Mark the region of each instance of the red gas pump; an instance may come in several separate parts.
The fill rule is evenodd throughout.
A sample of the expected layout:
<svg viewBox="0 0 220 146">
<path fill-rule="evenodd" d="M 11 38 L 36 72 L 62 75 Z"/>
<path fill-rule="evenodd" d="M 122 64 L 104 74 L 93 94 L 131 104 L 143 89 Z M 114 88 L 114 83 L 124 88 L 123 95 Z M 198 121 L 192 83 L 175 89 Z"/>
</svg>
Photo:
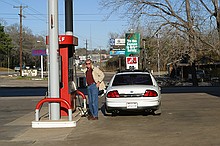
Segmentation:
<svg viewBox="0 0 220 146">
<path fill-rule="evenodd" d="M 74 36 L 70 35 L 59 35 L 59 50 L 60 60 L 59 64 L 60 72 L 60 98 L 61 98 L 67 101 L 70 105 L 73 111 L 74 109 L 75 111 L 75 98 L 71 95 L 73 95 L 72 82 L 74 81 L 73 72 L 74 74 L 73 59 L 75 50 L 74 47 L 78 45 L 78 38 Z M 60 106 L 60 110 L 61 116 L 68 116 L 68 108 L 66 104 L 61 102 Z M 45 39 L 47 40 L 46 42 L 48 45 L 48 37 Z"/>
<path fill-rule="evenodd" d="M 73 92 L 72 85 L 73 80 L 74 82 L 73 74 L 74 70 L 73 63 L 73 55 L 75 50 L 74 47 L 78 45 L 78 38 L 70 35 L 59 35 L 59 51 L 61 58 L 60 66 L 61 72 L 60 71 L 61 75 L 60 94 L 60 98 L 64 99 L 69 102 L 73 110 L 75 109 L 75 98 L 71 96 L 72 90 Z M 61 103 L 61 116 L 68 116 L 68 109 L 64 103 Z"/>
<path fill-rule="evenodd" d="M 73 110 L 75 110 L 75 97 L 71 97 L 71 95 L 74 95 L 73 91 L 71 87 L 72 84 L 74 80 L 74 75 L 73 77 L 74 69 L 74 58 L 75 49 L 74 47 L 78 45 L 78 38 L 74 36 L 73 35 L 73 1 L 71 0 L 66 0 L 65 3 L 65 35 L 59 35 L 58 37 L 59 45 L 59 49 L 57 51 L 58 54 L 51 54 L 58 57 L 57 58 L 59 63 L 59 82 L 60 82 L 59 88 L 59 97 L 68 102 L 72 109 Z M 64 102 L 60 102 L 60 112 L 61 116 L 67 116 L 68 114 L 68 108 Z M 51 22 L 50 28 L 51 32 L 53 32 L 54 26 L 53 28 L 54 22 L 54 15 L 51 14 L 50 17 L 49 21 Z M 58 108 L 54 106 L 53 110 L 53 114 L 56 114 Z M 58 36 L 53 36 L 51 40 L 58 40 L 53 38 Z M 58 67 L 55 63 L 54 68 Z M 54 32 L 49 35 L 55 34 L 55 30 Z M 47 45 L 48 43 L 48 36 L 47 38 Z M 53 80 L 50 77 L 50 81 Z M 51 7 L 53 6 L 51 3 Z M 50 44 L 51 46 L 54 44 Z M 58 93 L 56 92 L 54 91 L 54 93 Z M 56 77 L 58 76 L 53 75 Z M 51 61 L 50 64 L 52 64 Z M 58 79 L 54 79 L 57 80 L 58 80 Z M 49 85 L 52 86 L 54 85 Z M 53 52 L 54 53 L 54 49 Z"/>
</svg>

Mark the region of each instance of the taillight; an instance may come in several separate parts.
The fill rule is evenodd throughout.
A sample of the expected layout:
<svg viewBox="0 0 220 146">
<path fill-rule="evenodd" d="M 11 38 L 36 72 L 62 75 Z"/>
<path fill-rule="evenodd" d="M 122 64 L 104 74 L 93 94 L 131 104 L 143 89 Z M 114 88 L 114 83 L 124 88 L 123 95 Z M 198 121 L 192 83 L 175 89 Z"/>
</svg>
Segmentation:
<svg viewBox="0 0 220 146">
<path fill-rule="evenodd" d="M 146 90 L 144 94 L 144 97 L 154 97 L 158 96 L 157 92 L 153 90 Z"/>
<path fill-rule="evenodd" d="M 110 98 L 116 98 L 120 97 L 120 96 L 117 90 L 113 90 L 113 91 L 108 92 L 107 97 Z"/>
</svg>

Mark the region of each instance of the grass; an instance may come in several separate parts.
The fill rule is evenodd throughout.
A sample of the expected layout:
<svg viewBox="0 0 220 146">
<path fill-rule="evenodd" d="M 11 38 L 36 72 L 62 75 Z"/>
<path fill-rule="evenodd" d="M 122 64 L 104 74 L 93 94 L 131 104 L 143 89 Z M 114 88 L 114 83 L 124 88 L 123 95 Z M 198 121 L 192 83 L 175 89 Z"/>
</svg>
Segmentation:
<svg viewBox="0 0 220 146">
<path fill-rule="evenodd" d="M 19 79 L 24 80 L 22 79 L 27 80 L 31 80 L 33 78 L 31 77 L 26 77 L 28 76 L 20 77 L 22 76 L 17 76 L 16 79 L 17 79 L 21 80 Z"/>
<path fill-rule="evenodd" d="M 8 68 L 0 67 L 0 71 L 8 71 Z M 13 71 L 14 70 L 9 68 L 9 71 Z"/>
</svg>

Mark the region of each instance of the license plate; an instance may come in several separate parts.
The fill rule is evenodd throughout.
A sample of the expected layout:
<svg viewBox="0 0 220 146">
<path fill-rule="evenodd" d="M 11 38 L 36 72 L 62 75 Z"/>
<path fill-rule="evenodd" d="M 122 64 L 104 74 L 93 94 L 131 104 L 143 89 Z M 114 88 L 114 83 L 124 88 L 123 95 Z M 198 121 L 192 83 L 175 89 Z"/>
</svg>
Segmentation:
<svg viewBox="0 0 220 146">
<path fill-rule="evenodd" d="M 127 104 L 127 109 L 136 109 L 137 107 L 137 103 L 135 102 L 130 102 L 128 103 Z"/>
</svg>

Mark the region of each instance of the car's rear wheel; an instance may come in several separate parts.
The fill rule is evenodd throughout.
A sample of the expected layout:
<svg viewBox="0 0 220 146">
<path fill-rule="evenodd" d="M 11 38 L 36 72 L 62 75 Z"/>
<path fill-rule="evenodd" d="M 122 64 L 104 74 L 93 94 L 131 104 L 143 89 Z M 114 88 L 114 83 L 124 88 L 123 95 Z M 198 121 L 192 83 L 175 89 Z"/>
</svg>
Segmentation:
<svg viewBox="0 0 220 146">
<path fill-rule="evenodd" d="M 161 115 L 162 110 L 161 109 L 161 102 L 157 110 L 154 110 L 153 113 L 155 115 Z"/>
<path fill-rule="evenodd" d="M 111 112 L 107 109 L 106 102 L 104 105 L 104 116 L 112 116 L 112 112 Z"/>
</svg>

